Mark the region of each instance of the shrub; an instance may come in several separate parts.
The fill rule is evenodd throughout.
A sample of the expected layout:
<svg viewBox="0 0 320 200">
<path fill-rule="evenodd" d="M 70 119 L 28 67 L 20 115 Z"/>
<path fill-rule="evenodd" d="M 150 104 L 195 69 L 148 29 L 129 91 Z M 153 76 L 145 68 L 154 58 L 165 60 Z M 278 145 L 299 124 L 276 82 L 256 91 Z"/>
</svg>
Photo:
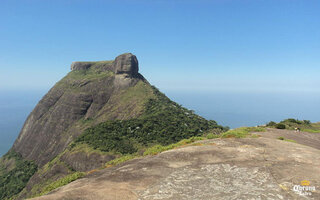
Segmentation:
<svg viewBox="0 0 320 200">
<path fill-rule="evenodd" d="M 267 123 L 267 126 L 271 127 L 276 126 L 277 123 L 273 121 L 269 121 L 271 122 Z"/>
<path fill-rule="evenodd" d="M 278 129 L 286 129 L 286 125 L 281 123 L 278 124 L 277 123 L 275 127 Z"/>
<path fill-rule="evenodd" d="M 311 124 L 311 121 L 309 120 L 303 120 L 303 123 L 309 125 Z"/>
<path fill-rule="evenodd" d="M 213 139 L 218 137 L 220 137 L 212 133 L 210 133 L 207 135 L 207 139 Z"/>
<path fill-rule="evenodd" d="M 285 120 L 284 120 L 279 123 L 287 123 L 290 122 L 288 123 L 302 124 L 302 121 L 296 119 L 290 118 Z"/>
</svg>

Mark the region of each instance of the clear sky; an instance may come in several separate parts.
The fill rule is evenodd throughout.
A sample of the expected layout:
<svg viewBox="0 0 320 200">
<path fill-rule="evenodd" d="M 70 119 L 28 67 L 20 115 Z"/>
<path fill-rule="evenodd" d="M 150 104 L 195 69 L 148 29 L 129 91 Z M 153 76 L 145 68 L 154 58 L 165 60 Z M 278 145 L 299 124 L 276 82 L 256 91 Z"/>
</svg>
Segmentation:
<svg viewBox="0 0 320 200">
<path fill-rule="evenodd" d="M 68 72 L 72 61 L 110 60 L 123 52 L 131 52 L 137 55 L 140 65 L 140 72 L 153 84 L 163 90 L 199 90 L 262 91 L 303 91 L 320 92 L 320 0 L 199 0 L 116 0 L 112 1 L 84 0 L 0 0 L 0 90 L 25 90 L 48 89 Z"/>
</svg>

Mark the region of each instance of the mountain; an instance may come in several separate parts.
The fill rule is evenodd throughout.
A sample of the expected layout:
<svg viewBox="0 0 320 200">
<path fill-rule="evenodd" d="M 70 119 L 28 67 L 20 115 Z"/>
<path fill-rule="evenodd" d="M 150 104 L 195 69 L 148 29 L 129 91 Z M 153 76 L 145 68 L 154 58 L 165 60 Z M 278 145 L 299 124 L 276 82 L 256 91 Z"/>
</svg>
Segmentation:
<svg viewBox="0 0 320 200">
<path fill-rule="evenodd" d="M 20 154 L 27 159 L 34 160 L 38 165 L 42 166 L 63 151 L 72 140 L 81 134 L 81 125 L 79 120 L 87 120 L 93 118 L 98 122 L 116 119 L 127 119 L 138 115 L 144 102 L 147 98 L 141 95 L 134 95 L 133 99 L 126 104 L 122 103 L 129 90 L 127 89 L 146 90 L 146 96 L 152 93 L 146 81 L 138 72 L 138 63 L 136 57 L 131 54 L 125 54 L 116 58 L 115 62 L 74 62 L 71 66 L 71 72 L 54 86 L 43 98 L 28 117 L 19 136 L 13 146 L 13 150 Z"/>
<path fill-rule="evenodd" d="M 141 155 L 149 148 L 159 145 L 170 145 L 183 139 L 200 136 L 211 130 L 217 133 L 227 130 L 213 121 L 209 121 L 195 114 L 191 111 L 170 100 L 156 88 L 150 84 L 139 72 L 139 67 L 137 58 L 129 52 L 116 57 L 114 61 L 84 62 L 72 62 L 71 67 L 71 72 L 56 84 L 41 100 L 30 114 L 12 148 L 0 159 L 0 199 L 21 199 L 41 195 L 57 187 L 78 178 L 91 171 L 104 166 L 108 162 L 122 158 L 129 155 Z"/>
</svg>

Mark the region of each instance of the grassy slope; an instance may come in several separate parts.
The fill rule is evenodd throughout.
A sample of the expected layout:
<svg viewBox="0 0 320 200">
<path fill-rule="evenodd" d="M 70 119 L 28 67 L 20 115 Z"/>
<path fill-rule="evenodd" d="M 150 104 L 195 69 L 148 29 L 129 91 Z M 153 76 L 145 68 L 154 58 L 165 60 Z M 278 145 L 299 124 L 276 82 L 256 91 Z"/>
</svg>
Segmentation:
<svg viewBox="0 0 320 200">
<path fill-rule="evenodd" d="M 78 92 L 82 85 L 83 85 L 89 82 L 91 82 L 103 79 L 103 78 L 110 77 L 114 75 L 114 73 L 110 71 L 103 71 L 93 67 L 92 67 L 87 70 L 76 70 L 70 72 L 53 87 L 57 88 L 61 88 L 65 90 L 73 91 Z M 113 63 L 110 61 L 104 61 L 108 63 Z M 96 66 L 97 65 L 103 62 L 97 62 Z"/>
<path fill-rule="evenodd" d="M 136 84 L 136 85 L 125 90 L 118 91 L 112 95 L 108 103 L 100 111 L 97 115 L 98 117 L 93 121 L 98 122 L 103 122 L 108 120 L 111 118 L 115 117 L 118 119 L 124 120 L 137 117 L 141 115 L 144 111 L 144 104 L 150 99 L 156 98 L 155 97 L 152 90 L 149 84 L 141 80 Z"/>
</svg>

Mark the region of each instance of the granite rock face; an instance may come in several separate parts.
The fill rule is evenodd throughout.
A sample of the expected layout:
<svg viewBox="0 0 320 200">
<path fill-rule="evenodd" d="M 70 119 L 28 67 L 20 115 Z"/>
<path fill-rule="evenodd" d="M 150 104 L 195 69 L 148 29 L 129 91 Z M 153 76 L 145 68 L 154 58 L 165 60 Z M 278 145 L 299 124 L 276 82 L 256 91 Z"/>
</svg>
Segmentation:
<svg viewBox="0 0 320 200">
<path fill-rule="evenodd" d="M 20 133 L 13 146 L 14 150 L 22 155 L 23 158 L 35 161 L 41 167 L 67 148 L 66 147 L 83 131 L 81 120 L 94 119 L 97 123 L 106 120 L 123 119 L 124 113 L 126 117 L 135 117 L 136 111 L 131 115 L 131 110 L 135 109 L 134 104 L 132 107 L 124 106 L 115 111 L 114 108 L 119 106 L 116 101 L 111 100 L 117 95 L 119 95 L 129 88 L 133 87 L 140 81 L 144 82 L 148 84 L 142 75 L 138 74 L 138 62 L 136 56 L 129 53 L 118 56 L 115 61 L 87 62 L 74 62 L 71 66 L 72 71 L 64 78 L 55 85 L 41 100 L 28 117 Z M 124 73 L 130 75 L 122 77 Z"/>
</svg>

